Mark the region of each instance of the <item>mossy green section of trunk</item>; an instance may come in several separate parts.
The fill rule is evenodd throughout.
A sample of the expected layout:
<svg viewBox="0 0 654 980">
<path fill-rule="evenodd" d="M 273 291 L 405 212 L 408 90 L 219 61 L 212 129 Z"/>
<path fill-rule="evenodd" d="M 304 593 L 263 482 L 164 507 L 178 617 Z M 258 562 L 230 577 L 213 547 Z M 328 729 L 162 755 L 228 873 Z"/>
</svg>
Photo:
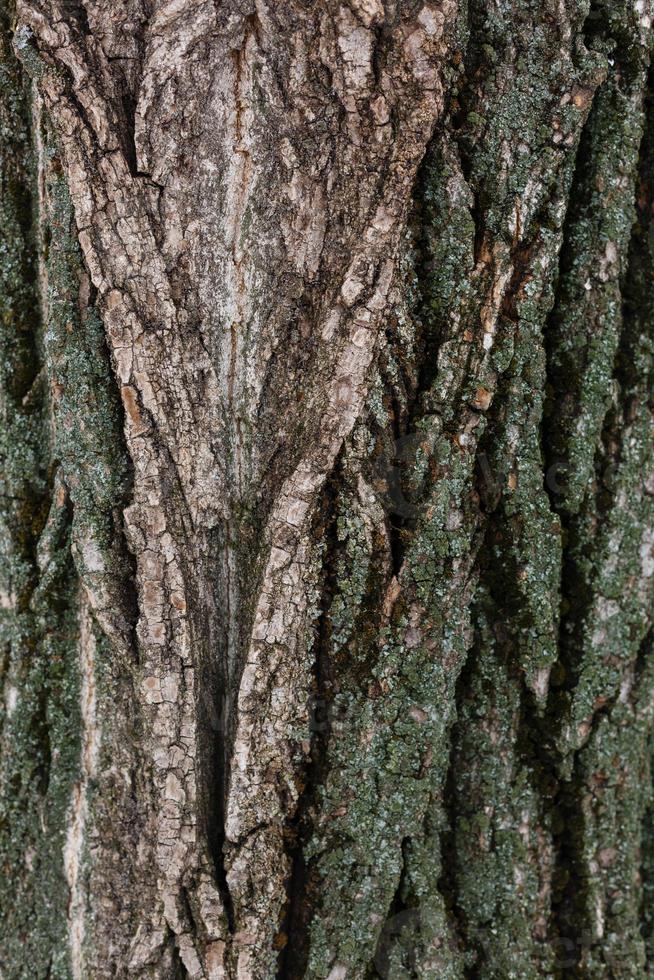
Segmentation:
<svg viewBox="0 0 654 980">
<path fill-rule="evenodd" d="M 0 220 L 3 244 L 0 253 L 0 432 L 1 602 L 0 621 L 2 699 L 0 738 L 0 968 L 6 977 L 70 977 L 67 929 L 70 891 L 63 866 L 73 790 L 80 775 L 82 724 L 80 711 L 78 571 L 92 576 L 105 557 L 115 565 L 115 519 L 129 479 L 120 434 L 120 422 L 101 325 L 85 287 L 71 204 L 47 120 L 32 101 L 31 83 L 13 53 L 9 10 L 1 12 L 1 125 Z M 107 658 L 111 652 L 105 641 L 99 648 Z"/>
<path fill-rule="evenodd" d="M 66 813 L 79 758 L 78 682 L 76 660 L 75 578 L 70 555 L 70 508 L 52 451 L 49 390 L 44 360 L 39 278 L 36 178 L 29 85 L 13 56 L 6 12 L 2 16 L 2 181 L 0 202 L 3 245 L 0 267 L 2 406 L 1 446 L 2 466 L 2 675 L 3 691 L 0 775 L 0 816 L 2 971 L 6 976 L 69 976 L 66 935 L 67 889 L 63 873 Z"/>
<path fill-rule="evenodd" d="M 569 6 L 570 34 L 533 4 L 468 5 L 451 83 L 449 115 L 435 134 L 418 189 L 406 269 L 408 318 L 389 321 L 390 353 L 369 406 L 369 422 L 355 431 L 331 490 L 331 531 L 326 532 L 327 601 L 318 622 L 321 648 L 318 686 L 330 720 L 314 735 L 313 806 L 301 831 L 303 902 L 314 910 L 290 937 L 306 936 L 306 950 L 291 976 L 327 977 L 334 963 L 358 976 L 443 977 L 642 976 L 647 967 L 639 922 L 645 902 L 640 869 L 640 842 L 649 798 L 651 570 L 645 558 L 653 518 L 647 481 L 652 459 L 648 208 L 651 123 L 647 116 L 649 38 L 631 4 Z M 480 325 L 489 322 L 496 282 L 502 286 L 487 357 L 476 355 Z M 400 567 L 403 592 L 385 623 L 382 610 Z M 385 503 L 377 491 L 383 469 L 392 473 Z M 373 529 L 386 520 L 386 536 Z"/>
</svg>

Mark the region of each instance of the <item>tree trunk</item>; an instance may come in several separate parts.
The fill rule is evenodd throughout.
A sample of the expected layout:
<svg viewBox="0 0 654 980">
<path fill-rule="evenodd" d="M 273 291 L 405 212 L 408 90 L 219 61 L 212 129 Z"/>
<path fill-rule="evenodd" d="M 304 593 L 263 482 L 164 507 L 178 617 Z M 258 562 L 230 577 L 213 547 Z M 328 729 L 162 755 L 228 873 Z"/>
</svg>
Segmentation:
<svg viewBox="0 0 654 980">
<path fill-rule="evenodd" d="M 16 0 L 0 0 L 0 406 L 0 613 L 0 976 L 4 979 L 143 977 L 247 979 L 654 977 L 654 844 L 651 760 L 654 711 L 654 378 L 652 0 Z"/>
</svg>

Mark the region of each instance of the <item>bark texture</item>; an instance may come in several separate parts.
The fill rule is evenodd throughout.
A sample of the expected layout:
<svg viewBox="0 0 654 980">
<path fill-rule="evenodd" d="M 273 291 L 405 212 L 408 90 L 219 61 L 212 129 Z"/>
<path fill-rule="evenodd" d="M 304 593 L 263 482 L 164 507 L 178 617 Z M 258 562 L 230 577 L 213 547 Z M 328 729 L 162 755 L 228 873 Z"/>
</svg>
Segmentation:
<svg viewBox="0 0 654 980">
<path fill-rule="evenodd" d="M 652 0 L 0 0 L 0 462 L 0 686 L 0 977 L 214 980 L 429 978 L 641 977 L 654 975 L 654 841 L 651 760 L 654 713 L 654 398 Z"/>
</svg>

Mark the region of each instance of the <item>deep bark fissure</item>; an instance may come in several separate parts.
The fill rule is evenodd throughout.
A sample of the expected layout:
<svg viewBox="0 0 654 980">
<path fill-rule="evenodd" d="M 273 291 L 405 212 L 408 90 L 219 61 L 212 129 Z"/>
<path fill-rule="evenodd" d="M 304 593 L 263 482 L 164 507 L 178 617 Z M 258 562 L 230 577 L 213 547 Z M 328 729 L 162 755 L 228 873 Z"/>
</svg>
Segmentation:
<svg viewBox="0 0 654 980">
<path fill-rule="evenodd" d="M 459 740 L 459 722 L 460 712 L 475 666 L 477 652 L 474 639 L 457 681 L 455 697 L 457 717 L 452 727 L 447 772 L 443 787 L 444 806 L 447 817 L 447 827 L 441 834 L 440 848 L 443 871 L 438 882 L 438 887 L 445 900 L 448 913 L 454 927 L 454 934 L 459 942 L 462 950 L 466 950 L 471 960 L 465 963 L 465 972 L 466 980 L 473 980 L 483 959 L 483 950 L 468 934 L 468 926 L 465 913 L 458 903 L 457 871 L 458 857 L 455 831 L 459 814 L 457 806 L 457 751 Z"/>
</svg>

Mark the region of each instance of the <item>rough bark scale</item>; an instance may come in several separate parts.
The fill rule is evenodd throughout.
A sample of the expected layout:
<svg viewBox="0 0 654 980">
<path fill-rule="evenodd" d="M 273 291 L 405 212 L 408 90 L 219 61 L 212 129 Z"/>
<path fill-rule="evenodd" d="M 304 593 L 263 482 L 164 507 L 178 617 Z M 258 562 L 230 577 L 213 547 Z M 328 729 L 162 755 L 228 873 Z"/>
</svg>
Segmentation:
<svg viewBox="0 0 654 980">
<path fill-rule="evenodd" d="M 654 527 L 652 237 L 654 118 L 650 0 L 356 0 L 310 3 L 299 0 L 2 0 L 0 262 L 2 589 L 0 777 L 0 974 L 4 977 L 300 978 L 643 977 L 652 971 L 654 859 L 650 762 L 654 683 L 651 630 Z"/>
</svg>

